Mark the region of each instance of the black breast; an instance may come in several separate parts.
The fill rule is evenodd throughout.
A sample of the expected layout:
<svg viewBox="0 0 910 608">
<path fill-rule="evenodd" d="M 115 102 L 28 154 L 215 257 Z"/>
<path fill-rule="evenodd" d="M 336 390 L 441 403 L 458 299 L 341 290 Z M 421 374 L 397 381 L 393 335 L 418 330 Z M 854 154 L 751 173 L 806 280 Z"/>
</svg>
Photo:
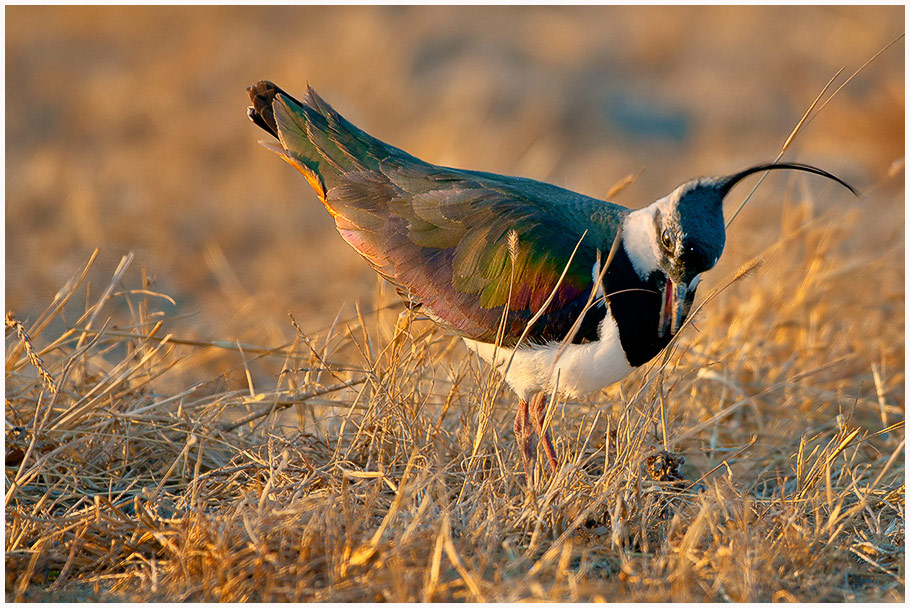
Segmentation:
<svg viewBox="0 0 910 608">
<path fill-rule="evenodd" d="M 663 337 L 658 337 L 658 328 L 662 296 L 656 273 L 647 281 L 641 280 L 635 271 L 624 249 L 620 246 L 616 252 L 604 279 L 604 286 L 612 315 L 618 326 L 620 341 L 630 365 L 637 367 L 649 361 L 667 345 L 672 337 L 669 332 Z"/>
</svg>

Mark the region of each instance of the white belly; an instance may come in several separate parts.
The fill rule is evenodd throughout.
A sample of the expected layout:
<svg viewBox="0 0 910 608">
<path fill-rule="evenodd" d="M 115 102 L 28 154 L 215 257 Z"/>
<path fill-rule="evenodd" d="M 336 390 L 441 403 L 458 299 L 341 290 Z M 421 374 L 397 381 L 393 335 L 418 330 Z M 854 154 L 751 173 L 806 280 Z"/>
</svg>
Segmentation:
<svg viewBox="0 0 910 608">
<path fill-rule="evenodd" d="M 502 372 L 508 367 L 505 379 L 521 399 L 527 400 L 538 391 L 551 391 L 555 386 L 558 392 L 570 398 L 579 398 L 606 387 L 626 377 L 634 368 L 630 366 L 621 345 L 617 325 L 608 313 L 601 323 L 599 330 L 599 340 L 583 344 L 567 344 L 557 361 L 557 354 L 561 347 L 561 342 L 522 346 L 518 350 L 502 347 L 496 350 L 493 345 L 465 338 L 466 345 L 483 359 Z M 494 350 L 497 358 L 494 364 Z"/>
</svg>

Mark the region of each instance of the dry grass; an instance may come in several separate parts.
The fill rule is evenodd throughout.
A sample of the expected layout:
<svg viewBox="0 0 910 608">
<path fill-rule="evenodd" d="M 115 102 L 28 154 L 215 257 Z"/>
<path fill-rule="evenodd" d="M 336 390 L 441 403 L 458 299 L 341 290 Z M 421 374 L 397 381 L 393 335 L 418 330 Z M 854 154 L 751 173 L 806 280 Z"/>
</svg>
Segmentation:
<svg viewBox="0 0 910 608">
<path fill-rule="evenodd" d="M 892 338 L 903 305 L 896 238 L 876 257 L 841 250 L 838 222 L 808 217 L 805 206 L 788 209 L 790 224 L 759 270 L 718 295 L 665 367 L 633 378 L 598 403 L 560 403 L 553 420 L 563 467 L 527 494 L 509 430 L 511 396 L 484 397 L 497 382 L 450 337 L 419 321 L 403 331 L 386 315 L 370 315 L 321 335 L 300 335 L 288 348 L 260 351 L 228 344 L 182 345 L 162 333 L 154 292 L 130 285 L 128 268 L 60 337 L 24 329 L 8 316 L 7 397 L 7 591 L 13 599 L 48 599 L 67 594 L 150 600 L 563 600 L 890 600 L 903 598 L 904 564 L 903 347 Z M 239 391 L 217 389 L 217 380 L 162 394 L 156 387 L 169 374 L 213 350 L 234 349 L 241 370 L 249 358 L 267 357 L 283 370 L 272 384 Z M 667 409 L 670 447 L 687 465 L 657 461 L 661 400 Z M 98 318 L 110 298 L 123 298 L 130 316 L 112 314 L 96 331 L 82 331 L 87 319 Z M 872 272 L 896 288 L 872 292 L 848 288 Z M 69 299 L 83 288 L 75 278 L 60 294 Z M 296 418 L 277 415 L 292 405 Z M 485 429 L 475 450 L 475 430 Z"/>
<path fill-rule="evenodd" d="M 314 84 L 343 72 L 336 85 L 394 123 L 379 134 L 433 160 L 573 183 L 583 173 L 583 189 L 647 201 L 683 179 L 708 166 L 737 170 L 746 140 L 730 139 L 751 79 L 800 99 L 779 123 L 761 117 L 775 113 L 755 100 L 747 146 L 772 156 L 801 112 L 847 55 L 854 69 L 892 38 L 889 12 L 806 11 L 817 20 L 785 43 L 768 49 L 759 32 L 788 34 L 778 14 L 757 9 L 744 14 L 767 66 L 731 83 L 730 103 L 686 143 L 663 146 L 638 180 L 642 148 L 605 152 L 582 133 L 596 122 L 580 101 L 581 122 L 553 119 L 554 87 L 524 91 L 529 104 L 486 123 L 472 145 L 445 132 L 458 104 L 473 108 L 472 90 L 496 116 L 496 90 L 525 86 L 489 76 L 514 58 L 494 42 L 501 35 L 513 51 L 546 30 L 547 45 L 534 47 L 533 74 L 559 75 L 568 99 L 594 99 L 583 69 L 600 74 L 602 50 L 630 46 L 600 35 L 613 22 L 597 11 L 523 10 L 516 35 L 500 25 L 511 13 L 492 10 L 481 24 L 453 10 L 143 12 L 142 27 L 174 37 L 136 41 L 141 30 L 111 9 L 9 9 L 10 82 L 28 93 L 10 98 L 6 363 L 6 595 L 8 600 L 385 601 L 645 600 L 658 601 L 901 601 L 905 598 L 904 265 L 902 170 L 887 170 L 900 152 L 889 125 L 902 123 L 903 99 L 873 63 L 858 96 L 849 85 L 795 141 L 801 160 L 829 159 L 828 169 L 848 168 L 864 196 L 857 200 L 811 178 L 769 179 L 731 227 L 725 257 L 699 290 L 703 307 L 668 356 L 588 401 L 557 403 L 551 419 L 562 468 L 527 492 L 511 429 L 514 397 L 458 341 L 426 321 L 400 322 L 397 297 L 343 250 L 327 221 L 300 237 L 283 207 L 259 199 L 299 195 L 305 186 L 252 144 L 239 103 L 200 118 L 173 101 L 172 82 L 240 82 L 299 71 Z M 633 10 L 608 14 L 641 37 L 630 52 L 645 74 L 683 49 L 690 58 L 718 57 L 710 45 L 736 45 L 738 12 L 671 10 L 689 28 L 710 17 L 730 23 L 732 32 L 688 45 L 663 7 L 644 23 Z M 222 49 L 241 75 L 188 45 L 234 31 L 239 41 L 268 40 L 259 27 L 288 34 L 305 21 L 288 17 L 318 17 L 322 27 L 304 42 L 274 35 L 275 56 L 263 58 L 226 44 Z M 56 82 L 43 62 L 68 60 L 88 61 L 86 82 L 68 89 L 69 120 L 51 121 Z M 435 117 L 433 100 L 399 93 L 416 87 L 398 68 L 424 52 L 446 68 L 414 76 L 454 106 Z M 392 22 L 410 34 L 385 41 L 388 88 L 369 89 L 370 61 L 349 73 L 359 52 L 378 61 L 374 43 Z M 708 87 L 722 72 L 693 73 L 685 62 L 662 80 L 662 99 L 692 95 L 680 73 Z M 804 50 L 847 26 L 858 35 L 821 57 Z M 794 54 L 820 78 L 777 80 Z M 478 40 L 491 56 L 485 71 L 461 59 Z M 53 202 L 69 222 L 35 220 Z M 187 141 L 184 150 L 158 120 L 163 113 Z M 149 82 L 156 99 L 133 95 L 138 82 Z M 88 123 L 101 132 L 87 144 L 77 135 Z M 431 44 L 437 31 L 454 32 L 448 46 Z M 106 64 L 97 49 L 129 50 Z M 306 263 L 313 250 L 325 253 L 333 263 Z M 74 150 L 89 150 L 77 166 L 64 162 Z M 206 125 L 211 148 L 189 126 Z M 138 212 L 143 222 L 127 221 L 120 208 Z M 40 125 L 59 126 L 49 139 Z M 121 187 L 125 175 L 141 187 Z"/>
</svg>

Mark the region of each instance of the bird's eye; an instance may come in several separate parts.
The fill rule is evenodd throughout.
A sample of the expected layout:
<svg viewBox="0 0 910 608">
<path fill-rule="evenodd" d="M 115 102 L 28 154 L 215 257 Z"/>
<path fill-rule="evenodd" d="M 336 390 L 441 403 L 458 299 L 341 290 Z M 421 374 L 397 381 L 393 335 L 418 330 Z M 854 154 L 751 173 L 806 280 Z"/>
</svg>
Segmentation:
<svg viewBox="0 0 910 608">
<path fill-rule="evenodd" d="M 661 236 L 661 242 L 666 250 L 671 251 L 674 249 L 674 242 L 673 237 L 671 231 L 667 228 L 665 228 Z"/>
</svg>

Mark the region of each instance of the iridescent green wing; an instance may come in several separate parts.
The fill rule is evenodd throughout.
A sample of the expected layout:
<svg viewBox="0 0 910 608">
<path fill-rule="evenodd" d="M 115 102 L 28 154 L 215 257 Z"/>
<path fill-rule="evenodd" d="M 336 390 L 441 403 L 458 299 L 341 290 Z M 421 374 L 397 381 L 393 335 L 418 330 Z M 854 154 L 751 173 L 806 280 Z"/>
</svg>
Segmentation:
<svg viewBox="0 0 910 608">
<path fill-rule="evenodd" d="M 281 93 L 273 96 L 274 121 L 280 145 L 270 146 L 304 174 L 333 216 L 342 237 L 381 274 L 433 317 L 464 335 L 482 341 L 494 341 L 505 306 L 509 308 L 503 343 L 514 344 L 532 317 L 553 293 L 554 297 L 528 338 L 535 342 L 562 339 L 582 311 L 593 285 L 592 271 L 600 251 L 605 256 L 627 209 L 536 181 L 440 167 L 422 161 L 376 139 L 354 127 L 311 90 L 301 103 Z M 512 231 L 517 237 L 517 245 L 511 254 L 509 244 Z"/>
</svg>

